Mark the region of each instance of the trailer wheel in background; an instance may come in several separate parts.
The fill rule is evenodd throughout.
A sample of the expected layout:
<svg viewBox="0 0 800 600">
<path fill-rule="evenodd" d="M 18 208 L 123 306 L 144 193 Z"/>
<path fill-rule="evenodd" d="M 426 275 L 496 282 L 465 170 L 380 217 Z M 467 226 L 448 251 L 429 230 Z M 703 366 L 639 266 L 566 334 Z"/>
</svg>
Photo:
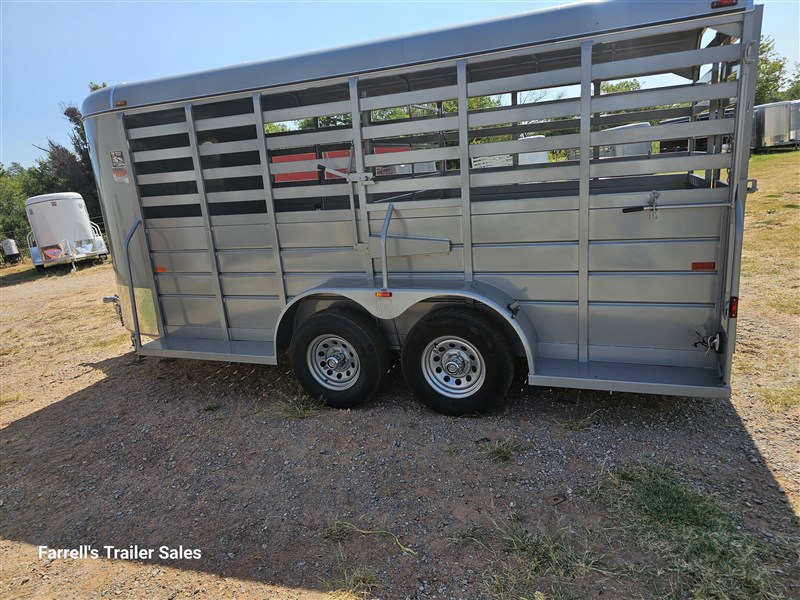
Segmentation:
<svg viewBox="0 0 800 600">
<path fill-rule="evenodd" d="M 315 314 L 303 322 L 293 334 L 290 344 L 290 360 L 296 377 L 311 396 L 322 399 L 326 405 L 336 408 L 348 408 L 356 406 L 370 399 L 383 385 L 389 366 L 389 353 L 386 341 L 370 319 L 354 311 L 339 309 L 330 309 Z"/>
<path fill-rule="evenodd" d="M 404 376 L 409 386 L 418 398 L 431 409 L 444 414 L 457 416 L 484 412 L 500 405 L 504 400 L 513 376 L 513 360 L 507 340 L 500 330 L 486 318 L 477 312 L 462 308 L 445 308 L 430 313 L 418 321 L 408 334 L 402 349 L 402 367 Z"/>
</svg>

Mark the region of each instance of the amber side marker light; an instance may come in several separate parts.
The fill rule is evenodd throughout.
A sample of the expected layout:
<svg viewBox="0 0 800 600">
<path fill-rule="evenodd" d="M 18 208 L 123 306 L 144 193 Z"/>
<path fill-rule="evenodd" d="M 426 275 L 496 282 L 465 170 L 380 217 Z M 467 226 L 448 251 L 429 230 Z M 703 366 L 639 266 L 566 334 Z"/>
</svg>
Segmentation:
<svg viewBox="0 0 800 600">
<path fill-rule="evenodd" d="M 732 296 L 730 299 L 728 309 L 728 317 L 734 319 L 738 318 L 738 297 Z"/>
<path fill-rule="evenodd" d="M 114 106 L 117 107 L 123 107 L 127 105 L 127 101 L 123 100 L 117 100 L 119 101 L 115 101 Z"/>
</svg>

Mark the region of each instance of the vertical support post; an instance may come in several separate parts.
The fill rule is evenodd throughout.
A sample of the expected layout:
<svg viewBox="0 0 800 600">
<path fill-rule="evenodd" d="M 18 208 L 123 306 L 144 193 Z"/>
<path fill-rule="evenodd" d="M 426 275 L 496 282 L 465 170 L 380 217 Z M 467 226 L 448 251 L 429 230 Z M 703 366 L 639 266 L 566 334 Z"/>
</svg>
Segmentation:
<svg viewBox="0 0 800 600">
<path fill-rule="evenodd" d="M 276 286 L 281 304 L 285 306 L 287 302 L 286 286 L 283 271 L 279 236 L 277 228 L 277 218 L 273 193 L 265 128 L 261 106 L 261 93 L 254 93 L 252 97 L 259 142 L 259 155 L 263 172 L 262 179 L 263 179 L 267 212 L 269 241 L 272 251 L 275 268 Z"/>
<path fill-rule="evenodd" d="M 756 80 L 759 39 L 756 33 L 761 30 L 763 6 L 755 6 L 754 10 L 744 12 L 743 33 L 741 40 L 742 52 L 740 63 L 738 96 L 736 106 L 733 155 L 731 164 L 733 178 L 730 183 L 731 201 L 735 208 L 727 213 L 729 219 L 725 249 L 726 253 L 725 283 L 721 286 L 722 294 L 717 309 L 719 313 L 721 326 L 726 331 L 727 341 L 719 366 L 723 381 L 729 384 L 733 357 L 736 341 L 736 320 L 728 320 L 723 312 L 731 296 L 739 296 L 739 277 L 741 262 L 743 223 L 748 181 L 749 153 L 749 144 L 752 134 L 755 84 Z"/>
<path fill-rule="evenodd" d="M 149 246 L 148 236 L 146 231 L 142 201 L 139 193 L 137 184 L 136 201 L 135 207 L 138 214 L 136 216 L 142 223 L 142 233 L 140 238 L 143 245 L 143 249 L 147 259 L 146 264 L 150 266 L 146 274 L 148 284 L 154 295 L 153 302 L 155 310 L 158 332 L 160 337 L 166 337 L 166 328 L 161 308 L 160 295 L 154 268 L 152 256 Z M 124 123 L 124 117 L 122 113 L 117 113 L 117 125 L 126 144 L 127 156 L 127 161 L 131 178 L 135 182 L 137 177 L 127 130 Z M 133 282 L 133 275 L 129 268 L 129 277 L 131 282 Z"/>
<path fill-rule="evenodd" d="M 364 145 L 362 134 L 362 129 L 360 105 L 358 93 L 358 77 L 351 77 L 349 81 L 349 87 L 351 107 L 351 119 L 353 135 L 353 152 L 355 153 L 354 162 L 357 175 L 365 174 Z M 359 228 L 360 238 L 357 243 L 362 242 L 366 243 L 369 239 L 369 225 L 367 207 L 367 193 L 363 177 L 358 177 L 357 187 L 359 202 Z M 375 275 L 372 260 L 367 253 L 363 253 L 363 267 L 367 278 L 370 282 L 374 282 Z"/>
<path fill-rule="evenodd" d="M 210 219 L 207 196 L 204 182 L 203 173 L 197 141 L 196 132 L 191 103 L 187 103 L 184 107 L 192 156 L 201 212 L 207 243 L 215 295 L 217 302 L 219 321 L 226 341 L 230 341 L 230 332 L 221 287 L 216 251 Z"/>
<path fill-rule="evenodd" d="M 591 128 L 592 70 L 592 41 L 586 41 L 581 43 L 581 92 L 579 186 L 578 264 L 578 317 L 579 321 L 578 358 L 581 363 L 588 362 L 588 320 L 589 316 L 588 305 L 589 273 L 589 224 Z"/>
<path fill-rule="evenodd" d="M 459 156 L 461 192 L 461 206 L 464 272 L 466 282 L 472 282 L 473 276 L 472 235 L 470 185 L 470 172 L 469 139 L 467 77 L 467 60 L 459 60 L 457 64 L 457 92 L 459 135 Z"/>
</svg>

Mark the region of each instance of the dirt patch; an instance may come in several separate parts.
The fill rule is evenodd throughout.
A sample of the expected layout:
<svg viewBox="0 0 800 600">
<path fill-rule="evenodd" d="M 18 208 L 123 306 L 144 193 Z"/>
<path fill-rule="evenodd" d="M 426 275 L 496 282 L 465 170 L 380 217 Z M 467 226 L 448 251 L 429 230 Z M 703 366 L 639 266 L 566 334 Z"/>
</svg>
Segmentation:
<svg viewBox="0 0 800 600">
<path fill-rule="evenodd" d="M 800 488 L 800 416 L 796 399 L 800 322 L 791 244 L 774 252 L 789 265 L 768 274 L 749 267 L 744 273 L 733 400 L 686 399 L 528 387 L 518 374 L 505 409 L 479 419 L 454 419 L 428 412 L 412 399 L 395 364 L 383 395 L 359 410 L 336 411 L 299 401 L 286 365 L 274 367 L 133 357 L 126 332 L 101 297 L 117 291 L 110 265 L 83 267 L 76 273 L 0 273 L 0 377 L 0 589 L 6 597 L 104 597 L 421 598 L 658 597 L 694 594 L 690 580 L 681 579 L 659 541 L 645 543 L 630 520 L 596 493 L 611 479 L 644 463 L 662 466 L 675 494 L 719 507 L 735 541 L 744 538 L 764 570 L 763 597 L 797 597 Z M 797 240 L 797 212 L 786 189 L 766 192 L 747 207 L 751 265 L 771 260 L 761 237 L 788 228 Z M 39 547 L 98 549 L 100 558 L 39 558 Z M 155 549 L 153 556 L 135 560 L 105 558 L 105 547 Z M 162 545 L 173 551 L 200 550 L 200 558 L 160 558 Z M 777 223 L 756 225 L 775 202 Z M 780 155 L 762 162 L 768 167 L 795 157 Z M 776 305 L 768 298 L 795 289 Z"/>
</svg>

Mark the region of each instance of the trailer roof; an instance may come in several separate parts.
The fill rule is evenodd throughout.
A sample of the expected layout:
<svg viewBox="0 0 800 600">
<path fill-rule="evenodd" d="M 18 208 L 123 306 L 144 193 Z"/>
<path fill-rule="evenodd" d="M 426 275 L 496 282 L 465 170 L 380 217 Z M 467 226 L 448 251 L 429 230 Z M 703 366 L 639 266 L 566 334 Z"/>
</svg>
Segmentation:
<svg viewBox="0 0 800 600">
<path fill-rule="evenodd" d="M 702 16 L 753 8 L 753 0 L 741 0 L 736 6 L 711 9 L 711 0 L 679 0 L 640 2 L 625 0 L 589 0 L 566 5 L 454 27 L 260 62 L 243 64 L 142 82 L 123 83 L 96 91 L 86 98 L 81 108 L 84 118 L 114 109 L 115 101 L 126 101 L 123 109 L 261 89 L 437 61 L 613 31 Z"/>
<path fill-rule="evenodd" d="M 25 205 L 26 207 L 38 203 L 56 200 L 71 199 L 83 199 L 80 194 L 73 192 L 61 192 L 55 193 L 34 196 L 27 199 Z"/>
</svg>

